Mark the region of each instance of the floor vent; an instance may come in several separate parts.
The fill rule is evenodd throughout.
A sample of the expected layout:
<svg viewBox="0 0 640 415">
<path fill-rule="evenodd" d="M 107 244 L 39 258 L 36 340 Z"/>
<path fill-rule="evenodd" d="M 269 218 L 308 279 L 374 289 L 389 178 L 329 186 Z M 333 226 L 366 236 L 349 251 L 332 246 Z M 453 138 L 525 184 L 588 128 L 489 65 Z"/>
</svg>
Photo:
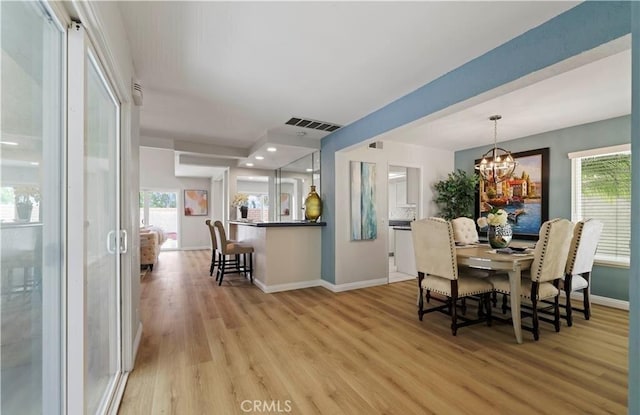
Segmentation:
<svg viewBox="0 0 640 415">
<path fill-rule="evenodd" d="M 315 120 L 306 119 L 297 117 L 292 117 L 292 118 L 285 123 L 285 124 L 294 126 L 307 128 L 329 132 L 335 131 L 342 126 L 334 124 Z"/>
</svg>

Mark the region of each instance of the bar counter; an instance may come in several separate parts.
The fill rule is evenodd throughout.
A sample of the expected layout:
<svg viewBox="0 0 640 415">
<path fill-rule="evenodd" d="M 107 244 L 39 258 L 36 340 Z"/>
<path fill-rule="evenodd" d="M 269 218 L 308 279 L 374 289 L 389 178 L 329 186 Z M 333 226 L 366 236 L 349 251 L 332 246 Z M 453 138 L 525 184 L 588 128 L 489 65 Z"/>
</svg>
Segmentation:
<svg viewBox="0 0 640 415">
<path fill-rule="evenodd" d="M 325 222 L 292 221 L 272 222 L 253 222 L 236 220 L 229 222 L 229 237 L 254 246 L 254 283 L 265 292 L 275 292 L 317 286 L 321 276 L 321 226 L 327 226 Z"/>
</svg>

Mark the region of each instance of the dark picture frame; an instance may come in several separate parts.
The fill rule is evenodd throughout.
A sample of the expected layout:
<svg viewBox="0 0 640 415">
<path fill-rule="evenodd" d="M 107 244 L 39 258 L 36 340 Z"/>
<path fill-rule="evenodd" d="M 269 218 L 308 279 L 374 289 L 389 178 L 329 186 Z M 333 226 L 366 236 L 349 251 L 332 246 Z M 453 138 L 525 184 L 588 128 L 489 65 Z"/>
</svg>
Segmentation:
<svg viewBox="0 0 640 415">
<path fill-rule="evenodd" d="M 509 222 L 512 228 L 514 239 L 537 240 L 541 224 L 548 220 L 549 186 L 549 147 L 511 154 L 518 164 L 511 179 L 497 184 L 495 189 L 493 185 L 485 183 L 480 176 L 477 188 L 474 213 L 476 219 L 487 214 L 490 207 L 498 207 L 506 210 L 509 215 Z M 486 229 L 480 229 L 479 234 L 486 236 Z M 476 165 L 482 160 L 478 159 L 474 161 Z"/>
</svg>

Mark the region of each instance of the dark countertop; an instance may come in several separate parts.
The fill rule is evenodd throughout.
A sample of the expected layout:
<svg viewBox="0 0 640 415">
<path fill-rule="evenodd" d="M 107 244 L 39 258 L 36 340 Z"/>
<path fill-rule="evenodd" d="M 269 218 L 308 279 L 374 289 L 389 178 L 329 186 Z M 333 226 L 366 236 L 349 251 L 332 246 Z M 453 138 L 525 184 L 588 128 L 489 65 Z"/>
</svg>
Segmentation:
<svg viewBox="0 0 640 415">
<path fill-rule="evenodd" d="M 398 226 L 409 226 L 412 221 L 410 220 L 405 220 L 389 219 L 389 226 L 393 227 Z"/>
<path fill-rule="evenodd" d="M 411 231 L 411 227 L 409 226 L 394 226 L 393 228 L 394 230 Z"/>
<path fill-rule="evenodd" d="M 295 221 L 286 221 L 276 222 L 278 221 L 270 222 L 258 222 L 240 221 L 236 220 L 234 221 L 229 221 L 230 224 L 258 227 L 290 227 L 313 226 L 326 226 L 326 222 Z"/>
</svg>

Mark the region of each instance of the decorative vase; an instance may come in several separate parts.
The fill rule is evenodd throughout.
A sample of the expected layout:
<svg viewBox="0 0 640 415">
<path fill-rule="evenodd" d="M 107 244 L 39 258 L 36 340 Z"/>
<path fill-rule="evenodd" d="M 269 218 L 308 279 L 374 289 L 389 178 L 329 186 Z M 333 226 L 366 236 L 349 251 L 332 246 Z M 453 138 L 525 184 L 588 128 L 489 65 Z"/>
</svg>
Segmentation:
<svg viewBox="0 0 640 415">
<path fill-rule="evenodd" d="M 322 201 L 316 191 L 316 185 L 311 185 L 310 191 L 305 201 L 305 219 L 311 221 L 316 222 L 322 213 Z"/>
<path fill-rule="evenodd" d="M 512 238 L 512 229 L 509 223 L 504 224 L 506 225 L 490 226 L 487 233 L 488 241 L 491 247 L 495 249 L 506 248 L 509 244 Z"/>
<path fill-rule="evenodd" d="M 24 203 L 20 202 L 15 204 L 16 207 L 17 219 L 22 222 L 26 222 L 30 221 L 33 207 L 34 206 L 30 203 Z"/>
<path fill-rule="evenodd" d="M 246 219 L 248 216 L 248 207 L 246 206 L 240 206 L 241 217 L 242 219 Z"/>
</svg>

